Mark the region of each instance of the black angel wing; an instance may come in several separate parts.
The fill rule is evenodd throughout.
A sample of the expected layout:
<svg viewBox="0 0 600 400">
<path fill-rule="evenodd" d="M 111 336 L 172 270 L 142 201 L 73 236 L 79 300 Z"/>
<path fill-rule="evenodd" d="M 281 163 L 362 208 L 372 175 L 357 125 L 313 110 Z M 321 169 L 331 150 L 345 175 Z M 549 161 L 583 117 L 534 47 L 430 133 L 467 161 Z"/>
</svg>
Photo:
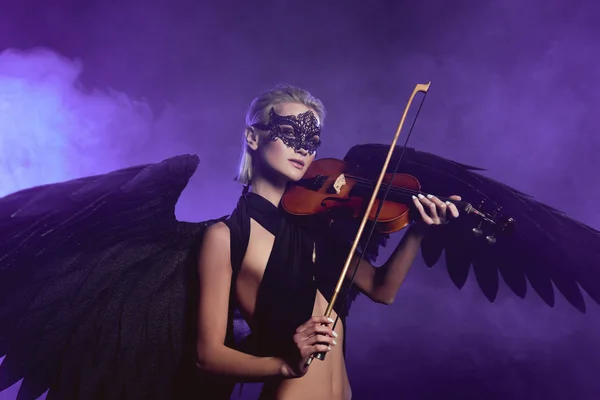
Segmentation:
<svg viewBox="0 0 600 400">
<path fill-rule="evenodd" d="M 193 224 L 176 221 L 174 210 L 178 198 L 199 163 L 197 156 L 183 155 L 158 163 L 119 170 L 111 173 L 23 190 L 0 199 L 0 355 L 6 355 L 0 369 L 0 392 L 24 377 L 18 399 L 35 399 L 49 389 L 47 399 L 96 398 L 171 398 L 175 378 L 182 365 L 183 353 L 188 339 L 190 292 L 191 255 L 209 222 Z"/>
<path fill-rule="evenodd" d="M 467 217 L 461 218 L 438 230 L 423 243 L 422 254 L 427 264 L 432 267 L 444 253 L 450 277 L 459 289 L 465 283 L 472 265 L 479 286 L 489 300 L 494 301 L 498 291 L 500 275 L 515 294 L 523 298 L 526 294 L 527 281 L 547 305 L 553 306 L 555 301 L 553 285 L 578 310 L 585 312 L 586 306 L 580 287 L 584 289 L 595 302 L 600 303 L 600 232 L 573 219 L 561 212 L 534 200 L 529 196 L 501 183 L 474 172 L 480 169 L 407 147 L 404 152 L 398 172 L 413 175 L 420 181 L 422 192 L 443 196 L 457 194 L 477 207 L 483 200 L 491 212 L 501 206 L 501 213 L 515 220 L 514 231 L 511 235 L 496 237 L 496 243 L 491 245 L 485 240 L 485 236 L 475 236 L 472 230 L 478 226 L 476 220 Z M 389 151 L 389 145 L 365 144 L 351 148 L 344 159 L 350 166 L 368 174 L 378 174 Z M 388 172 L 393 172 L 403 149 L 399 146 L 393 153 Z"/>
</svg>

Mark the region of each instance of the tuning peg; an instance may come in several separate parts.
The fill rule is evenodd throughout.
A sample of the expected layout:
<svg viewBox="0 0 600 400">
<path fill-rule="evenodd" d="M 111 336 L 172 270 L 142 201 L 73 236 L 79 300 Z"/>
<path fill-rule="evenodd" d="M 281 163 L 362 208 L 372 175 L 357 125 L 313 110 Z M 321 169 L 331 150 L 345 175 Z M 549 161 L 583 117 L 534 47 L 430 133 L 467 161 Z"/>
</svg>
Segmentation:
<svg viewBox="0 0 600 400">
<path fill-rule="evenodd" d="M 494 235 L 491 235 L 486 237 L 486 242 L 487 240 L 488 244 L 494 244 L 496 243 L 496 239 Z"/>
<path fill-rule="evenodd" d="M 482 230 L 482 221 L 479 221 L 479 223 L 477 227 L 472 229 L 472 231 L 474 234 L 474 235 L 478 237 L 482 235 L 483 231 Z"/>
</svg>

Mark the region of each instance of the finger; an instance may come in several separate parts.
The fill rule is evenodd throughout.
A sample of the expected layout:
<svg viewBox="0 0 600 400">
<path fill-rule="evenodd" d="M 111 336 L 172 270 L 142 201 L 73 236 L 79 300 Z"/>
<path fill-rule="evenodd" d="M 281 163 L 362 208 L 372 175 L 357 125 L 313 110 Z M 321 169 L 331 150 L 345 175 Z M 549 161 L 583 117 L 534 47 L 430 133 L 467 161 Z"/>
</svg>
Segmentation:
<svg viewBox="0 0 600 400">
<path fill-rule="evenodd" d="M 427 210 L 427 215 L 433 220 L 433 224 L 439 224 L 440 222 L 440 218 L 437 212 L 436 204 L 428 199 L 428 198 L 420 194 L 419 197 L 418 195 L 420 201 L 423 205 L 425 210 Z"/>
<path fill-rule="evenodd" d="M 459 214 L 458 207 L 457 209 L 456 205 L 450 202 L 447 202 L 447 210 L 449 210 L 452 217 L 454 218 L 458 218 Z"/>
<path fill-rule="evenodd" d="M 312 354 L 320 352 L 328 352 L 332 350 L 331 346 L 320 344 L 315 344 L 315 345 L 303 347 L 301 350 L 300 354 L 301 354 L 303 358 L 307 358 L 311 356 Z"/>
<path fill-rule="evenodd" d="M 418 211 L 422 219 L 426 224 L 430 225 L 434 223 L 433 219 L 429 217 L 424 209 L 423 205 L 416 196 L 412 196 L 415 207 Z"/>
<path fill-rule="evenodd" d="M 453 218 L 458 218 L 460 214 L 460 213 L 457 207 L 453 202 L 447 200 L 446 204 L 447 204 L 451 214 Z M 456 195 L 451 195 L 450 197 L 449 195 L 449 199 L 457 201 L 461 201 L 463 197 Z"/>
<path fill-rule="evenodd" d="M 293 338 L 294 342 L 299 343 L 306 341 L 317 336 L 328 337 L 331 339 L 337 338 L 338 334 L 330 328 L 326 326 L 320 324 L 314 326 L 314 329 L 308 329 L 301 332 L 295 334 Z"/>
<path fill-rule="evenodd" d="M 456 205 L 451 201 L 446 201 L 447 207 L 448 205 L 447 210 L 451 211 L 450 212 L 450 215 L 454 218 L 459 218 L 457 217 L 461 214 L 460 213 Z M 451 195 L 453 196 L 449 196 L 449 199 L 457 201 L 459 201 L 462 199 L 461 196 L 455 195 Z"/>
<path fill-rule="evenodd" d="M 296 332 L 298 333 L 303 332 L 318 324 L 324 324 L 327 326 L 333 323 L 333 319 L 329 318 L 325 316 L 313 316 L 306 322 L 297 328 Z"/>
<path fill-rule="evenodd" d="M 434 205 L 435 203 L 436 210 L 436 214 L 438 215 L 439 221 L 437 222 L 441 223 L 445 222 L 448 205 L 437 197 L 432 195 L 427 195 L 427 197 Z"/>
<path fill-rule="evenodd" d="M 445 202 L 441 201 L 438 197 L 430 194 L 429 194 L 425 197 L 431 202 L 432 202 L 438 206 L 442 207 L 443 205 L 444 209 L 446 205 Z"/>
<path fill-rule="evenodd" d="M 304 333 L 310 333 L 312 335 L 320 334 L 327 335 L 331 337 L 336 337 L 339 335 L 329 326 L 327 326 L 320 324 L 316 325 L 314 325 L 313 328 L 309 328 L 308 330 L 304 331 Z"/>
<path fill-rule="evenodd" d="M 319 344 L 333 345 L 333 346 L 337 345 L 337 341 L 332 337 L 325 335 L 314 335 L 302 341 L 301 345 L 310 345 Z"/>
</svg>

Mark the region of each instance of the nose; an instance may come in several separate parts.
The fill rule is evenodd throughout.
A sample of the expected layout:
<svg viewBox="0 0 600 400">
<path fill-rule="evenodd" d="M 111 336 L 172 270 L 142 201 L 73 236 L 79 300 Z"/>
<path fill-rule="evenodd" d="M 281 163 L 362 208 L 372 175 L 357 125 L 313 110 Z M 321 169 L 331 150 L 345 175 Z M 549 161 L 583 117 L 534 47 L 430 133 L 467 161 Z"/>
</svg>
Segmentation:
<svg viewBox="0 0 600 400">
<path fill-rule="evenodd" d="M 299 153 L 303 155 L 303 156 L 307 156 L 308 155 L 308 151 L 306 149 L 302 148 L 296 150 L 296 153 Z"/>
</svg>

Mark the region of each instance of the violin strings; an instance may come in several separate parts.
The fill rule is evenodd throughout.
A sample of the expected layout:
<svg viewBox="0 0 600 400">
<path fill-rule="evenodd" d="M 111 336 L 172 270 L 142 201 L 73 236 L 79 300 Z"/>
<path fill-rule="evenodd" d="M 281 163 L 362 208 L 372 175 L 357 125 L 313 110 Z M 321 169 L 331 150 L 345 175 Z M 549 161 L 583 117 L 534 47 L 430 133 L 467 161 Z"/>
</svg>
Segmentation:
<svg viewBox="0 0 600 400">
<path fill-rule="evenodd" d="M 390 190 L 391 193 L 396 194 L 417 195 L 422 193 L 420 191 L 406 188 L 400 188 L 392 186 Z M 371 181 L 365 178 L 356 177 L 351 175 L 346 176 L 350 178 L 359 183 L 355 186 L 366 188 L 371 188 L 375 186 Z M 459 205 L 467 205 L 467 203 L 450 199 L 445 199 Z M 381 191 L 390 184 L 382 183 L 380 190 Z M 444 201 L 444 197 L 437 197 Z"/>
</svg>

